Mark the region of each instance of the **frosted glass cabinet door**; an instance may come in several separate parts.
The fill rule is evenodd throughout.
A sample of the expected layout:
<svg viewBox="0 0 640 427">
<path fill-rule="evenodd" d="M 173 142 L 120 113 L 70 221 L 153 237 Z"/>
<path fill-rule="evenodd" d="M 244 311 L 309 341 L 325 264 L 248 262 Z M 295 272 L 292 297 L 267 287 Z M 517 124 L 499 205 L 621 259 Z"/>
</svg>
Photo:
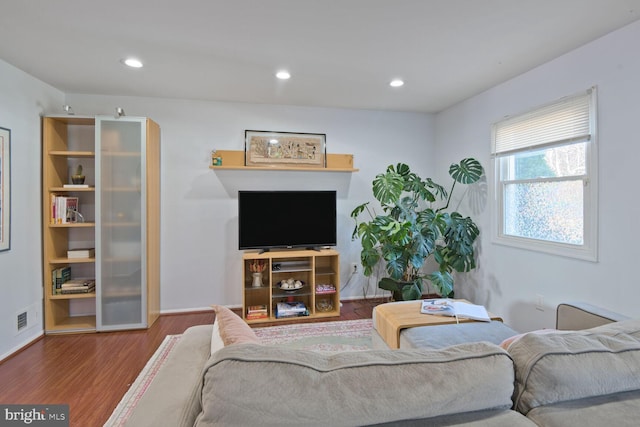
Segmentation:
<svg viewBox="0 0 640 427">
<path fill-rule="evenodd" d="M 145 226 L 145 164 L 146 118 L 126 117 L 116 118 L 98 116 L 96 120 L 96 174 L 99 178 L 96 182 L 96 209 L 99 213 L 96 217 L 96 260 L 97 294 L 96 321 L 98 330 L 142 328 L 146 326 L 146 274 Z"/>
</svg>

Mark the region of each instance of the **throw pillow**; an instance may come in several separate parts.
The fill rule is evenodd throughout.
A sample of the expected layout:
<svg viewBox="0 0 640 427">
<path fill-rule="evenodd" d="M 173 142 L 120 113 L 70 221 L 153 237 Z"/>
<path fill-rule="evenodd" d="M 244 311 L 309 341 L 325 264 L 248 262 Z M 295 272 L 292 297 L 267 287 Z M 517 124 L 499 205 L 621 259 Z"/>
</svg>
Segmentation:
<svg viewBox="0 0 640 427">
<path fill-rule="evenodd" d="M 220 335 L 219 328 L 219 323 L 215 321 L 214 322 L 212 329 L 211 343 L 210 350 L 210 354 L 212 355 L 224 347 L 224 343 Z"/>
<path fill-rule="evenodd" d="M 544 329 L 540 330 L 536 330 L 516 335 L 515 335 L 504 340 L 500 345 L 504 350 L 507 350 L 510 345 L 514 342 L 520 339 L 524 336 L 528 334 L 542 334 L 555 333 L 559 332 L 558 330 L 554 329 Z"/>
<path fill-rule="evenodd" d="M 228 308 L 218 305 L 212 305 L 213 308 L 216 313 L 215 322 L 218 325 L 217 330 L 224 346 L 241 343 L 252 343 L 261 344 L 254 332 L 244 320 Z M 216 333 L 216 329 L 214 326 L 214 334 Z"/>
</svg>

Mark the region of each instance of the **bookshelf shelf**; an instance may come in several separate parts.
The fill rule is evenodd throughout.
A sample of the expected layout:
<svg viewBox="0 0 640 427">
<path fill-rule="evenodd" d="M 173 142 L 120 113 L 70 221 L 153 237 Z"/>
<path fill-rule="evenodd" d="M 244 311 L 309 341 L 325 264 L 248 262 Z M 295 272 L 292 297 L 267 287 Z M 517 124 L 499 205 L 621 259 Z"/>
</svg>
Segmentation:
<svg viewBox="0 0 640 427">
<path fill-rule="evenodd" d="M 51 228 L 90 228 L 95 227 L 95 223 L 93 222 L 86 222 L 84 223 L 77 223 L 55 224 L 46 224 Z"/>
<path fill-rule="evenodd" d="M 81 188 L 77 188 L 57 187 L 53 187 L 48 190 L 51 192 L 61 192 L 65 193 L 78 192 L 95 192 L 95 187 Z"/>
<path fill-rule="evenodd" d="M 95 292 L 91 292 L 89 293 L 67 294 L 59 294 L 51 295 L 50 299 L 55 300 L 61 300 L 82 299 L 86 299 L 95 298 L 96 296 Z M 86 318 L 88 319 L 88 315 Z"/>
<path fill-rule="evenodd" d="M 50 264 L 63 264 L 84 263 L 94 263 L 96 258 L 92 257 L 90 258 L 51 258 L 49 261 Z"/>
<path fill-rule="evenodd" d="M 63 150 L 65 151 L 57 150 L 53 150 L 49 151 L 49 156 L 57 156 L 73 158 L 95 158 L 95 153 L 91 151 L 73 151 Z"/>
</svg>

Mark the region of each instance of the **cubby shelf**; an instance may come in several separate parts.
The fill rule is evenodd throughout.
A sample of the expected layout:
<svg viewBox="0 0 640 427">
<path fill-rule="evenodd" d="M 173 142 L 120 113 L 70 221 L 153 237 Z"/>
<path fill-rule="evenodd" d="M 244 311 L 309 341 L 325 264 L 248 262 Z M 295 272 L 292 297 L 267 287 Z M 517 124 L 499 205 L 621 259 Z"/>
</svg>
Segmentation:
<svg viewBox="0 0 640 427">
<path fill-rule="evenodd" d="M 339 253 L 331 248 L 318 251 L 312 250 L 292 250 L 260 252 L 246 252 L 243 256 L 243 318 L 249 323 L 254 323 L 292 320 L 292 317 L 277 317 L 276 307 L 279 302 L 301 302 L 308 308 L 308 315 L 301 318 L 335 317 L 340 315 L 339 280 Z M 253 286 L 253 278 L 250 266 L 257 261 L 266 265 L 262 275 L 263 286 Z M 290 278 L 301 281 L 304 286 L 294 291 L 283 290 L 279 286 L 280 282 Z M 262 306 L 267 307 L 267 315 L 262 318 L 248 318 L 249 307 Z M 335 288 L 334 292 L 316 291 L 316 286 L 321 284 L 332 284 Z"/>
</svg>

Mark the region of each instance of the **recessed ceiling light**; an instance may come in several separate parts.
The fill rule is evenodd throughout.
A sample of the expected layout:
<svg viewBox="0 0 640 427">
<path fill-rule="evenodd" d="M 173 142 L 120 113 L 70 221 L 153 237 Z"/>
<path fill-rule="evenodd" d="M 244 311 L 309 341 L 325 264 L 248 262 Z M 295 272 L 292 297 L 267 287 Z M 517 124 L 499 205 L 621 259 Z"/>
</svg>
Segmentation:
<svg viewBox="0 0 640 427">
<path fill-rule="evenodd" d="M 121 62 L 126 65 L 133 68 L 139 68 L 143 67 L 143 65 L 141 61 L 135 58 L 127 58 L 121 61 Z"/>
<path fill-rule="evenodd" d="M 276 72 L 276 77 L 279 79 L 286 80 L 290 78 L 291 76 L 289 72 L 284 70 L 283 70 Z"/>
<path fill-rule="evenodd" d="M 391 87 L 400 87 L 404 85 L 404 81 L 400 79 L 394 79 L 389 83 Z"/>
</svg>

